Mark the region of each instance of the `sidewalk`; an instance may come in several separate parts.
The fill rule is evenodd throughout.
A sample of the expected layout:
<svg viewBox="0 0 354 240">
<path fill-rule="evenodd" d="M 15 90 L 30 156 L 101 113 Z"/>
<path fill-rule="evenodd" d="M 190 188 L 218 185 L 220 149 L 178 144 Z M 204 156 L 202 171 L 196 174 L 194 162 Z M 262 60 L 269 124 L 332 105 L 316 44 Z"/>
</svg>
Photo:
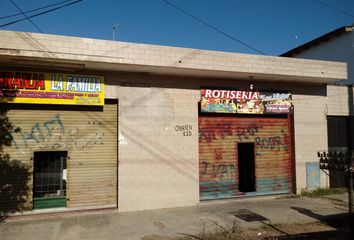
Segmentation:
<svg viewBox="0 0 354 240">
<path fill-rule="evenodd" d="M 196 234 L 202 231 L 211 231 L 218 226 L 234 220 L 243 228 L 261 227 L 264 223 L 275 224 L 286 224 L 314 222 L 324 218 L 348 213 L 347 194 L 342 195 L 330 196 L 319 198 L 266 198 L 242 199 L 202 202 L 199 206 L 178 208 L 120 213 L 115 212 L 95 214 L 82 214 L 63 216 L 55 218 L 24 220 L 8 220 L 0 223 L 0 240 L 16 240 L 24 239 L 28 240 L 41 239 L 49 240 L 54 239 L 83 239 L 88 240 L 109 239 L 130 240 L 141 239 L 145 240 L 156 239 L 164 239 L 161 237 L 179 237 L 179 233 L 188 234 Z"/>
</svg>

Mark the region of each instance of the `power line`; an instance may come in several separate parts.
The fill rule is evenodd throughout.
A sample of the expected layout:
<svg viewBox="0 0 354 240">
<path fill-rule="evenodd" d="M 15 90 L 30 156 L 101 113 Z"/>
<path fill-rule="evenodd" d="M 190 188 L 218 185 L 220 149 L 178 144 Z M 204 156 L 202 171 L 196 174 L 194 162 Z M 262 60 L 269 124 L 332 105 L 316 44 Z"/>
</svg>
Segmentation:
<svg viewBox="0 0 354 240">
<path fill-rule="evenodd" d="M 58 5 L 65 4 L 63 3 L 69 2 L 74 0 L 66 0 L 64 1 L 63 1 L 56 3 L 45 6 L 39 8 L 33 9 L 26 11 L 24 11 L 25 14 L 38 11 L 44 9 Z M 18 13 L 16 14 L 12 14 L 7 16 L 1 17 L 0 16 L 0 20 L 9 18 L 17 16 L 22 15 L 22 13 Z"/>
<path fill-rule="evenodd" d="M 267 55 L 265 53 L 246 43 L 227 33 L 223 31 L 201 19 L 188 12 L 174 4 L 166 0 L 164 0 L 162 1 L 188 16 L 196 20 L 206 26 L 223 35 L 231 39 L 236 42 L 245 46 L 263 55 Z"/>
<path fill-rule="evenodd" d="M 311 0 L 314 2 L 321 5 L 331 9 L 335 11 L 339 12 L 343 14 L 354 18 L 354 15 L 348 12 L 343 10 L 330 5 L 317 0 Z"/>
<path fill-rule="evenodd" d="M 29 18 L 28 17 L 16 4 L 13 0 L 9 0 L 21 13 L 21 14 L 25 16 L 28 21 L 30 21 L 31 24 L 36 28 L 37 28 L 37 30 L 41 33 L 43 33 L 41 29 Z"/>
<path fill-rule="evenodd" d="M 58 7 L 48 10 L 41 12 L 27 17 L 30 18 L 36 17 L 42 15 L 43 15 L 50 12 L 63 8 L 77 3 L 82 1 L 84 0 L 76 0 L 76 1 L 66 4 L 62 6 Z M 17 20 L 4 24 L 0 25 L 0 28 L 14 24 L 18 22 L 20 22 L 26 20 L 27 20 L 27 18 L 23 18 L 18 20 Z"/>
</svg>

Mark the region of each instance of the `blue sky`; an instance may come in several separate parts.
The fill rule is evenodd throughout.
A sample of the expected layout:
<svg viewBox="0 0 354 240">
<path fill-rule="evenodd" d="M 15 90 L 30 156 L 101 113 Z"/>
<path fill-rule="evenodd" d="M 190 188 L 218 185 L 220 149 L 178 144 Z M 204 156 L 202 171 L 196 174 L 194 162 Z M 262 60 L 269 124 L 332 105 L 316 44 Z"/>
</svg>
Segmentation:
<svg viewBox="0 0 354 240">
<path fill-rule="evenodd" d="M 31 19 L 44 33 L 112 40 L 113 36 L 113 24 L 120 24 L 115 33 L 116 40 L 131 42 L 164 45 L 211 50 L 258 54 L 260 54 L 216 32 L 190 17 L 185 15 L 167 4 L 162 0 L 84 0 L 80 3 Z M 269 55 L 278 55 L 321 35 L 344 25 L 351 25 L 354 21 L 354 0 L 348 0 L 212 0 L 167 0 L 182 8 L 186 11 L 240 40 Z M 44 6 L 62 1 L 63 0 L 12 0 L 24 11 Z M 23 21 L 0 29 L 30 32 L 39 32 L 29 21 Z M 9 0 L 0 0 L 0 18 L 18 12 Z M 350 16 L 320 4 L 316 1 L 333 6 L 349 13 Z M 24 16 L 20 16 L 16 18 L 0 19 L 0 25 Z"/>
</svg>

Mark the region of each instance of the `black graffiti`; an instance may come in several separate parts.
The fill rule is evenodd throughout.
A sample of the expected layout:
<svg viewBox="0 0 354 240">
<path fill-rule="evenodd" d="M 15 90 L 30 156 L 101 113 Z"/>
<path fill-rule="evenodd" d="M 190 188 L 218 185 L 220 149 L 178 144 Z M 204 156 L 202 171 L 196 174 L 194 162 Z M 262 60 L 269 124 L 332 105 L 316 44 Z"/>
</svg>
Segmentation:
<svg viewBox="0 0 354 240">
<path fill-rule="evenodd" d="M 204 175 L 208 175 L 211 177 L 224 176 L 228 176 L 234 174 L 236 174 L 236 168 L 235 164 L 231 163 L 211 163 L 204 161 L 202 163 L 201 170 L 201 174 Z"/>
<path fill-rule="evenodd" d="M 280 150 L 282 145 L 281 141 L 281 137 L 277 136 L 273 137 L 264 138 L 256 137 L 255 140 L 256 148 L 268 149 L 273 150 L 279 151 Z"/>
<path fill-rule="evenodd" d="M 200 136 L 199 134 L 200 140 L 204 140 L 207 142 L 211 142 L 216 139 L 219 138 L 223 139 L 228 136 L 233 136 L 232 125 L 231 123 L 216 123 L 215 125 L 209 126 L 208 127 L 204 129 L 200 129 Z"/>
<path fill-rule="evenodd" d="M 232 126 L 231 123 L 225 122 L 227 123 L 224 123 L 220 124 L 220 123 L 215 125 L 215 126 L 217 130 L 218 135 L 223 139 L 228 136 L 232 136 L 233 134 L 232 130 Z"/>
<path fill-rule="evenodd" d="M 200 141 L 201 140 L 205 140 L 205 141 L 210 143 L 211 142 L 214 140 L 216 140 L 216 134 L 213 132 L 208 131 L 204 129 L 200 129 L 199 134 Z"/>
<path fill-rule="evenodd" d="M 245 128 L 241 128 L 237 129 L 237 133 L 236 134 L 240 142 L 241 141 L 247 139 L 249 139 L 250 136 L 254 136 L 260 131 L 258 130 L 263 128 L 262 126 L 258 126 L 255 124 Z"/>
<path fill-rule="evenodd" d="M 260 133 L 264 126 L 259 126 L 256 124 L 251 124 L 247 126 L 241 127 L 233 127 L 232 123 L 215 123 L 217 124 L 207 126 L 206 128 L 201 128 L 199 133 L 200 141 L 204 140 L 209 143 L 215 140 L 219 139 L 223 139 L 228 136 L 236 136 L 237 138 L 236 142 L 248 141 L 255 142 L 256 148 L 273 150 L 274 151 L 287 150 L 288 148 L 287 143 L 282 143 L 283 136 L 262 137 Z M 279 131 L 284 135 L 284 128 Z M 216 156 L 215 160 L 220 160 L 218 156 Z"/>
</svg>

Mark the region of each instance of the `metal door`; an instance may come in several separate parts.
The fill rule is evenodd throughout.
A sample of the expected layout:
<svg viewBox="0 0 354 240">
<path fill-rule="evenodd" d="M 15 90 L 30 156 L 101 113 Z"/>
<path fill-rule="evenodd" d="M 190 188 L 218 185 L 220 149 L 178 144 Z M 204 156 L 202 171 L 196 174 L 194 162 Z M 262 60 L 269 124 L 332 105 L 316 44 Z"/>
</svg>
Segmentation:
<svg viewBox="0 0 354 240">
<path fill-rule="evenodd" d="M 199 147 L 200 189 L 200 200 L 224 198 L 247 195 L 260 195 L 286 193 L 292 192 L 293 168 L 291 134 L 290 122 L 289 118 L 263 117 L 259 117 L 199 116 Z M 238 187 L 239 181 L 237 147 L 237 143 L 254 143 L 255 147 L 255 171 L 256 191 L 244 193 L 239 191 Z"/>
<path fill-rule="evenodd" d="M 320 187 L 320 173 L 319 162 L 306 162 L 306 187 L 308 190 L 312 190 Z"/>
</svg>

